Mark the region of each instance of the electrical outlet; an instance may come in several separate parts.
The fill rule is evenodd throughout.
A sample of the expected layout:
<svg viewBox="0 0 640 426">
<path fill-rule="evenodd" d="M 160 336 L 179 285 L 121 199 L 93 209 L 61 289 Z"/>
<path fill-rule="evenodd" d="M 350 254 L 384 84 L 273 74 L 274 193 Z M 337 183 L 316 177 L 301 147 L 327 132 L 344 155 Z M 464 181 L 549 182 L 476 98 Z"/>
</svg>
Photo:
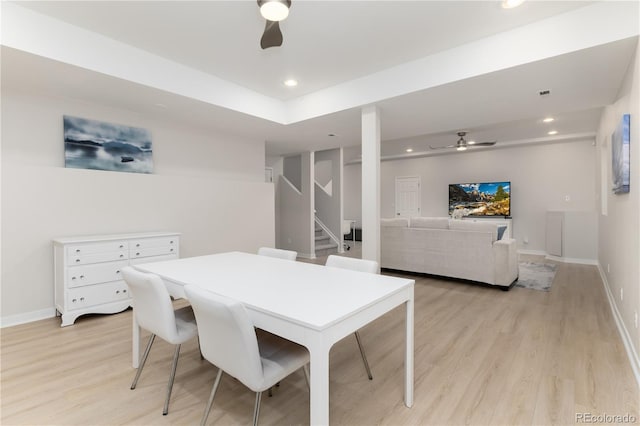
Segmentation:
<svg viewBox="0 0 640 426">
<path fill-rule="evenodd" d="M 530 243 L 529 242 L 528 236 L 527 238 L 526 235 L 523 239 L 523 243 L 526 244 Z"/>
<path fill-rule="evenodd" d="M 607 264 L 607 273 L 610 273 L 610 264 Z"/>
<path fill-rule="evenodd" d="M 638 312 L 636 311 L 634 311 L 634 323 L 636 330 L 638 327 Z"/>
<path fill-rule="evenodd" d="M 290 245 L 292 242 L 291 238 L 288 238 L 287 241 Z"/>
<path fill-rule="evenodd" d="M 624 297 L 623 290 L 623 288 L 621 288 L 620 291 L 620 301 L 622 302 Z"/>
<path fill-rule="evenodd" d="M 564 199 L 565 199 L 566 202 L 570 202 L 571 200 L 571 199 L 570 195 L 565 195 Z"/>
</svg>

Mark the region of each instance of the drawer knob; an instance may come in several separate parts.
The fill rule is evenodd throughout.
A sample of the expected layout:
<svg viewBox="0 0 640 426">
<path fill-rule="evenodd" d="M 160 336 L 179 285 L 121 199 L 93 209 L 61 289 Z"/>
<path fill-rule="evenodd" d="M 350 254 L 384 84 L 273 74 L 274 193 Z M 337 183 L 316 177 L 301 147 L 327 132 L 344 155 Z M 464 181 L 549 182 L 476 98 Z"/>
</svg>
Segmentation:
<svg viewBox="0 0 640 426">
<path fill-rule="evenodd" d="M 80 279 L 84 279 L 85 278 L 83 274 L 82 276 L 81 274 Z"/>
<path fill-rule="evenodd" d="M 126 293 L 128 291 L 125 289 L 124 288 L 123 293 Z"/>
<path fill-rule="evenodd" d="M 74 298 L 73 300 L 72 298 L 72 302 L 74 302 L 74 303 L 78 300 Z"/>
<path fill-rule="evenodd" d="M 118 270 L 117 269 L 116 274 L 120 274 L 120 270 Z"/>
<path fill-rule="evenodd" d="M 175 242 L 172 240 L 171 239 L 170 244 L 173 244 Z"/>
<path fill-rule="evenodd" d="M 75 280 L 76 280 L 76 277 L 75 276 L 70 279 Z"/>
<path fill-rule="evenodd" d="M 80 299 L 81 301 L 85 301 L 83 300 L 86 298 L 82 297 Z"/>
<path fill-rule="evenodd" d="M 136 247 L 140 247 L 140 246 L 139 242 L 137 245 L 136 243 Z"/>
<path fill-rule="evenodd" d="M 137 251 L 136 256 L 139 256 L 141 254 L 138 252 Z"/>
<path fill-rule="evenodd" d="M 125 256 L 122 254 L 121 253 L 119 257 L 122 258 Z"/>
<path fill-rule="evenodd" d="M 76 259 L 75 261 L 76 263 L 80 262 L 80 259 Z"/>
<path fill-rule="evenodd" d="M 119 294 L 120 292 L 120 290 L 118 290 L 117 289 L 116 294 Z"/>
<path fill-rule="evenodd" d="M 78 253 L 80 252 L 80 249 L 76 249 L 75 252 Z"/>
<path fill-rule="evenodd" d="M 121 244 L 119 247 L 119 248 L 123 248 L 125 246 Z"/>
<path fill-rule="evenodd" d="M 172 248 L 169 250 L 172 252 L 175 250 Z"/>
</svg>

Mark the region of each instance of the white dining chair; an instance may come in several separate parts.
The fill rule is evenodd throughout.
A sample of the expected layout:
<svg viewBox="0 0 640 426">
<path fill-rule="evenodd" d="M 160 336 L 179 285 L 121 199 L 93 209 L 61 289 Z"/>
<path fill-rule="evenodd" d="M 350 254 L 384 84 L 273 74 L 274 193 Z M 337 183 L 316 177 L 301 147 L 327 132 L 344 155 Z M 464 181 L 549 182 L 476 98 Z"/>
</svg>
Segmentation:
<svg viewBox="0 0 640 426">
<path fill-rule="evenodd" d="M 308 386 L 309 380 L 307 366 L 310 358 L 307 349 L 300 345 L 261 330 L 256 331 L 244 307 L 240 302 L 216 294 L 195 286 L 185 286 L 185 293 L 193 308 L 198 325 L 198 332 L 203 356 L 219 369 L 200 425 L 205 425 L 222 376 L 223 371 L 235 378 L 256 393 L 253 421 L 254 426 L 258 423 L 259 412 L 262 392 L 266 390 L 298 369 L 303 368 Z"/>
<path fill-rule="evenodd" d="M 197 328 L 194 315 L 190 306 L 174 310 L 170 296 L 161 278 L 156 275 L 137 271 L 131 267 L 124 267 L 121 272 L 129 288 L 134 304 L 133 312 L 138 325 L 151 333 L 149 340 L 130 389 L 135 389 L 140 376 L 156 336 L 176 346 L 174 353 L 165 402 L 163 410 L 163 416 L 167 414 L 179 356 L 181 344 L 197 336 Z"/>
<path fill-rule="evenodd" d="M 352 270 L 356 271 L 377 274 L 379 269 L 377 261 L 346 257 L 342 256 L 330 255 L 325 262 L 325 266 Z M 360 334 L 357 330 L 354 334 L 360 351 L 361 355 L 369 380 L 373 379 L 372 375 L 361 340 Z"/>
<path fill-rule="evenodd" d="M 258 251 L 258 255 L 266 256 L 283 259 L 288 260 L 295 261 L 297 257 L 297 252 L 295 251 L 265 247 L 261 247 Z"/>
</svg>

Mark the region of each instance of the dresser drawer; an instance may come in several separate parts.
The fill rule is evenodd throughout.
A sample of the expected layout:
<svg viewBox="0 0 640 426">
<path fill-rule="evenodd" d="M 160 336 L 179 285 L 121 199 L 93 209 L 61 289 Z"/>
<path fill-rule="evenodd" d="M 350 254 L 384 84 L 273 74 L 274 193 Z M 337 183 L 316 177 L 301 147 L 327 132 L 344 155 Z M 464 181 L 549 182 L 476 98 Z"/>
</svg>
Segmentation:
<svg viewBox="0 0 640 426">
<path fill-rule="evenodd" d="M 116 240 L 97 243 L 76 244 L 66 247 L 66 253 L 68 257 L 74 257 L 105 252 L 111 252 L 127 250 L 129 246 L 128 242 L 124 240 Z"/>
<path fill-rule="evenodd" d="M 71 266 L 74 265 L 80 265 L 96 263 L 107 262 L 122 260 L 128 260 L 128 251 L 124 250 L 118 250 L 120 251 L 104 252 L 82 255 L 67 256 L 67 265 Z"/>
<path fill-rule="evenodd" d="M 130 259 L 133 259 L 145 257 L 166 255 L 170 254 L 177 253 L 177 247 L 171 246 L 158 246 L 156 247 L 140 248 L 134 249 L 130 249 L 129 255 Z"/>
<path fill-rule="evenodd" d="M 155 237 L 153 238 L 146 238 L 131 240 L 129 247 L 132 252 L 139 249 L 144 249 L 154 247 L 174 247 L 177 253 L 178 241 L 180 240 L 176 237 Z"/>
<path fill-rule="evenodd" d="M 128 262 L 126 261 L 111 262 L 88 265 L 69 267 L 67 271 L 66 280 L 67 287 L 71 288 L 107 282 L 122 280 L 121 269 L 128 265 Z"/>
<path fill-rule="evenodd" d="M 67 292 L 67 307 L 71 310 L 123 300 L 130 298 L 128 287 L 124 281 L 115 281 L 117 282 L 106 283 L 80 287 L 69 289 Z"/>
</svg>

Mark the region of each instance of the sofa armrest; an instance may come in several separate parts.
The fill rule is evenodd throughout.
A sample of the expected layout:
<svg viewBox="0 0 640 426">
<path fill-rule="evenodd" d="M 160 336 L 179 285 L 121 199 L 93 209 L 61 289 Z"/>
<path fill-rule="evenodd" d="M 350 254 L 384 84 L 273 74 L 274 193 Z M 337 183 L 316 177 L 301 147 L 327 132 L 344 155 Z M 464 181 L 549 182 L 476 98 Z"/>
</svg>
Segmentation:
<svg viewBox="0 0 640 426">
<path fill-rule="evenodd" d="M 496 285 L 509 286 L 518 278 L 518 263 L 517 244 L 515 239 L 508 238 L 493 242 L 494 260 L 494 265 L 495 281 Z"/>
</svg>

